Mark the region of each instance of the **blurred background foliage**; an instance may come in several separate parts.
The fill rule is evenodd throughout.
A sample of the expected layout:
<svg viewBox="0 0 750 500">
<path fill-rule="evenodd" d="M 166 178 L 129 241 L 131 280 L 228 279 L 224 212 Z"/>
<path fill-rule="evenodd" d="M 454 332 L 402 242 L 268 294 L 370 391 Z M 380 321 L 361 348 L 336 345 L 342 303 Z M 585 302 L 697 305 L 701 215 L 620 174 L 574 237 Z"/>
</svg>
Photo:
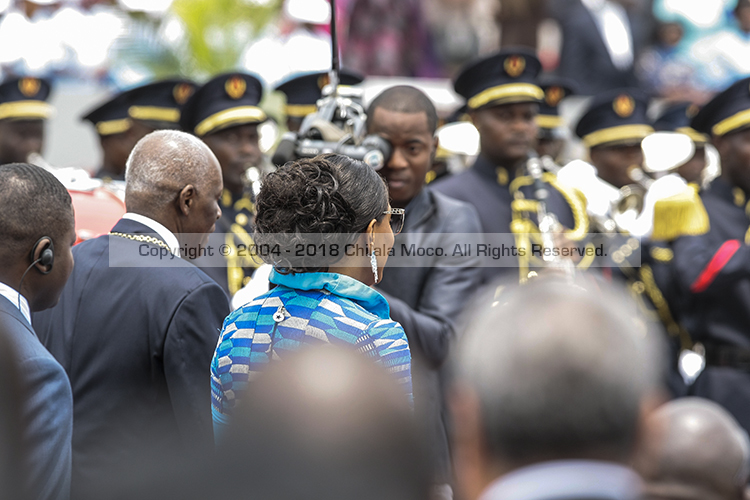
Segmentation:
<svg viewBox="0 0 750 500">
<path fill-rule="evenodd" d="M 167 16 L 157 17 L 141 12 L 130 13 L 132 23 L 131 29 L 141 32 L 139 36 L 130 36 L 128 42 L 118 49 L 118 60 L 137 73 L 149 73 L 157 78 L 181 75 L 200 81 L 219 73 L 236 69 L 241 55 L 248 43 L 258 38 L 266 27 L 276 19 L 284 0 L 175 0 Z"/>
</svg>

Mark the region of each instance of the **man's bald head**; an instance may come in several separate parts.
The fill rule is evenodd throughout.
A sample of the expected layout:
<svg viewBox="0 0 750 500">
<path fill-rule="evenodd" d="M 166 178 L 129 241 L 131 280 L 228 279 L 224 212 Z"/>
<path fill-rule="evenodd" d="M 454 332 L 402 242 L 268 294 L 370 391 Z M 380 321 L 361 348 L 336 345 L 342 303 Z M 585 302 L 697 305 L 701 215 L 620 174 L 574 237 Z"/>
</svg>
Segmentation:
<svg viewBox="0 0 750 500">
<path fill-rule="evenodd" d="M 713 402 L 699 398 L 686 398 L 668 402 L 650 416 L 652 423 L 648 427 L 655 435 L 644 441 L 644 447 L 637 457 L 635 467 L 647 483 L 647 499 L 720 500 L 738 500 L 743 498 L 750 471 L 750 452 L 746 433 L 728 412 Z"/>
<path fill-rule="evenodd" d="M 187 185 L 202 186 L 221 175 L 221 170 L 215 157 L 208 147 L 199 139 L 187 133 L 171 130 L 163 130 L 151 133 L 140 140 L 133 149 L 128 159 L 126 169 L 126 193 L 125 200 L 128 211 L 148 215 L 159 212 L 176 201 L 181 190 Z"/>
</svg>

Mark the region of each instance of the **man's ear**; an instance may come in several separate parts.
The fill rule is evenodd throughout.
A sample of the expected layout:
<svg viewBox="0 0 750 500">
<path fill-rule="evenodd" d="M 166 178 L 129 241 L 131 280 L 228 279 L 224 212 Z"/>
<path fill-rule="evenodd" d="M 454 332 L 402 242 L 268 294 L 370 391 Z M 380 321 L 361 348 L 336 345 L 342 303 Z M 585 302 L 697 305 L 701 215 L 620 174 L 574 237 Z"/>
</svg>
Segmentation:
<svg viewBox="0 0 750 500">
<path fill-rule="evenodd" d="M 458 489 L 464 498 L 478 498 L 487 485 L 488 472 L 490 468 L 490 460 L 486 442 L 486 435 L 482 421 L 479 398 L 473 390 L 462 384 L 457 384 L 449 389 L 447 396 L 447 404 L 451 414 L 453 424 L 452 449 L 452 454 Z"/>
<path fill-rule="evenodd" d="M 44 237 L 38 241 L 33 250 L 30 261 L 35 262 L 35 267 L 43 274 L 47 274 L 51 271 L 54 258 L 54 247 L 50 238 L 48 237 Z M 52 252 L 52 259 L 49 259 L 46 264 L 42 258 L 43 252 L 48 249 Z"/>
<path fill-rule="evenodd" d="M 189 184 L 180 191 L 178 199 L 179 209 L 183 215 L 188 216 L 193 206 L 196 195 L 196 191 L 194 186 L 191 184 Z"/>
<path fill-rule="evenodd" d="M 436 133 L 433 137 L 433 141 L 431 159 L 434 161 L 435 156 L 437 152 L 439 145 L 439 139 Z"/>
</svg>

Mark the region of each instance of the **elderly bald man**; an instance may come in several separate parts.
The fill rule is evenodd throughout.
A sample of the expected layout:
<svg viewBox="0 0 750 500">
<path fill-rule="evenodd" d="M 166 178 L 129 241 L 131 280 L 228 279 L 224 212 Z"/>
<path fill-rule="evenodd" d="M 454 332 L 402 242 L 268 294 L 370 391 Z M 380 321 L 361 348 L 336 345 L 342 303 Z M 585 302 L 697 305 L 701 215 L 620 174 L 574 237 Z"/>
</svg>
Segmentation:
<svg viewBox="0 0 750 500">
<path fill-rule="evenodd" d="M 750 448 L 747 435 L 731 415 L 716 403 L 700 398 L 692 397 L 672 401 L 659 408 L 650 418 L 653 424 L 647 428 L 653 433 L 644 440 L 645 445 L 635 460 L 635 467 L 646 481 L 646 500 L 741 500 L 746 498 L 746 487 L 750 473 Z"/>
<path fill-rule="evenodd" d="M 128 160 L 126 174 L 126 213 L 109 234 L 81 243 L 73 249 L 76 265 L 57 306 L 34 317 L 32 321 L 43 343 L 66 370 L 72 386 L 74 405 L 72 498 L 107 498 L 106 486 L 128 481 L 132 465 L 157 451 L 187 457 L 209 453 L 213 441 L 210 408 L 209 366 L 222 323 L 229 310 L 225 294 L 215 282 L 186 260 L 180 259 L 180 251 L 206 241 L 221 213 L 218 203 L 222 190 L 221 170 L 215 156 L 199 139 L 178 131 L 157 131 L 139 140 Z"/>
<path fill-rule="evenodd" d="M 628 465 L 646 424 L 644 417 L 661 401 L 660 374 L 661 347 L 656 336 L 649 333 L 635 303 L 622 291 L 597 287 L 589 289 L 541 278 L 520 288 L 505 287 L 492 306 L 474 310 L 474 320 L 458 344 L 456 363 L 456 378 L 450 399 L 454 425 L 454 452 L 456 476 L 464 499 L 502 500 L 596 499 L 603 500 L 635 500 L 640 495 L 641 481 Z"/>
</svg>

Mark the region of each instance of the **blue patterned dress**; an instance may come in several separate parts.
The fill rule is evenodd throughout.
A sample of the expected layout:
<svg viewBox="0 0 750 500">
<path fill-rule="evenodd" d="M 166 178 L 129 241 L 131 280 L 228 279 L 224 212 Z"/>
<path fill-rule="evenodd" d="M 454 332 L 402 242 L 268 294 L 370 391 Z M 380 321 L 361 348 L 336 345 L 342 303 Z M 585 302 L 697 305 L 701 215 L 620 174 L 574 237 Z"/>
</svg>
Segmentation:
<svg viewBox="0 0 750 500">
<path fill-rule="evenodd" d="M 390 319 L 388 304 L 384 297 L 371 288 L 348 276 L 331 273 L 305 273 L 285 275 L 273 271 L 268 279 L 277 286 L 226 317 L 211 365 L 212 413 L 217 437 L 237 403 L 238 395 L 247 385 L 248 381 L 272 359 L 284 359 L 285 355 L 308 345 L 349 345 L 365 355 L 374 359 L 396 378 L 410 399 L 412 398 L 411 359 L 407 338 L 401 325 Z"/>
</svg>

